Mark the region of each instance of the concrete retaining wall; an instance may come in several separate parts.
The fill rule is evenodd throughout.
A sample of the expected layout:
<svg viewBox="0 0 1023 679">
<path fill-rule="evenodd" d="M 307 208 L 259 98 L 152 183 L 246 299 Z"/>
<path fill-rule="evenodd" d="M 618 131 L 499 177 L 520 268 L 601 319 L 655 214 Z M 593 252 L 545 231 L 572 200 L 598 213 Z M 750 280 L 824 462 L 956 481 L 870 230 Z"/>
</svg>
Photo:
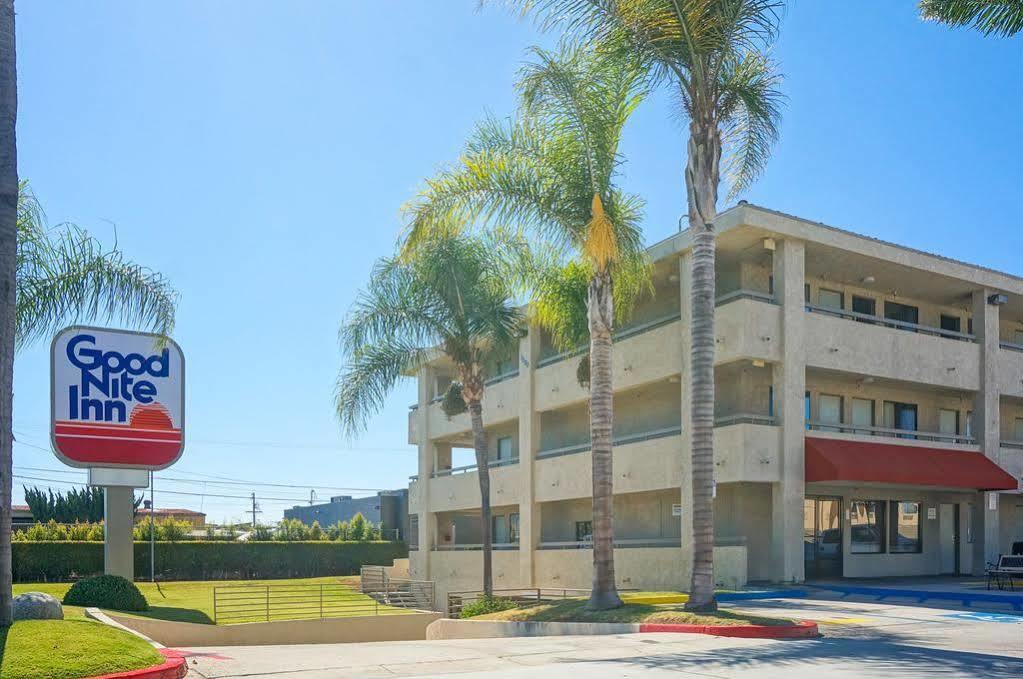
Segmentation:
<svg viewBox="0 0 1023 679">
<path fill-rule="evenodd" d="M 638 632 L 640 626 L 630 623 L 578 623 L 556 622 L 521 622 L 505 621 L 440 619 L 427 626 L 426 635 L 427 640 L 444 639 L 494 638 L 533 636 L 548 636 L 624 634 Z"/>
<path fill-rule="evenodd" d="M 177 647 L 335 643 L 418 640 L 425 639 L 428 625 L 441 617 L 440 613 L 418 612 L 416 613 L 322 619 L 274 621 L 228 625 L 214 625 L 178 622 L 124 616 L 110 615 L 113 620 L 166 646 Z"/>
</svg>

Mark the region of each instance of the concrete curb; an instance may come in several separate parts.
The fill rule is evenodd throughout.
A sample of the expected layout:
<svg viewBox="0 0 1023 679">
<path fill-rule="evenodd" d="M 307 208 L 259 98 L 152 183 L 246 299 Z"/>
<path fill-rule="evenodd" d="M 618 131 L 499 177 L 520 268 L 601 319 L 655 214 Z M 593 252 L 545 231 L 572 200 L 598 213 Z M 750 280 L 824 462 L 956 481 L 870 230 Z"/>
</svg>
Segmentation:
<svg viewBox="0 0 1023 679">
<path fill-rule="evenodd" d="M 508 621 L 439 619 L 426 628 L 426 640 L 547 636 L 603 635 L 658 632 L 700 634 L 727 637 L 776 639 L 805 639 L 819 636 L 818 624 L 808 621 L 800 621 L 790 625 L 767 626 L 757 625 L 741 625 L 727 626 L 645 623 L 582 623 L 560 622 L 522 622 Z"/>
<path fill-rule="evenodd" d="M 162 648 L 157 650 L 167 659 L 161 664 L 135 670 L 100 675 L 89 679 L 182 679 L 186 674 L 188 670 L 184 657 L 175 651 L 168 649 Z"/>
<path fill-rule="evenodd" d="M 143 639 L 159 650 L 165 648 L 165 646 L 140 632 L 124 625 L 108 616 L 99 609 L 94 607 L 89 607 L 85 609 L 85 616 L 94 620 L 121 630 Z"/>
</svg>

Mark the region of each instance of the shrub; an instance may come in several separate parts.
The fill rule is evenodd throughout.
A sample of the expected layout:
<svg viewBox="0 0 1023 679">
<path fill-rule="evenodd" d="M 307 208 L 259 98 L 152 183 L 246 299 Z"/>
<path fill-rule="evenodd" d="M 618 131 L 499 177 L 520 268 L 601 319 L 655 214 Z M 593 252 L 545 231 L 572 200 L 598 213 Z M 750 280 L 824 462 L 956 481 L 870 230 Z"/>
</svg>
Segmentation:
<svg viewBox="0 0 1023 679">
<path fill-rule="evenodd" d="M 460 615 L 461 618 L 470 618 L 486 614 L 517 608 L 517 604 L 513 600 L 506 598 L 483 596 L 476 600 L 463 606 Z"/>
<path fill-rule="evenodd" d="M 72 585 L 62 600 L 65 605 L 84 606 L 91 606 L 122 611 L 146 611 L 150 609 L 145 598 L 134 584 L 123 577 L 111 575 L 98 575 L 81 580 Z"/>
</svg>

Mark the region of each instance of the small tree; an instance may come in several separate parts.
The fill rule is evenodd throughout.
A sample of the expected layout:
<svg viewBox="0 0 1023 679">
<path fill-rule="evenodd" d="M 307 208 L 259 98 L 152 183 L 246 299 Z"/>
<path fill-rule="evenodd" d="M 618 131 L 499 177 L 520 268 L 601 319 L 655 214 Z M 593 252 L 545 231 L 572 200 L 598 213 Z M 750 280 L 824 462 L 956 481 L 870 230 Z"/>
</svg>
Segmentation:
<svg viewBox="0 0 1023 679">
<path fill-rule="evenodd" d="M 362 541 L 366 539 L 367 523 L 361 512 L 357 512 L 353 517 L 349 526 L 349 539 L 356 541 Z"/>
<path fill-rule="evenodd" d="M 170 542 L 177 542 L 186 539 L 190 526 L 187 522 L 174 520 L 175 519 L 168 518 L 158 524 L 158 531 L 157 533 L 158 539 Z"/>
<path fill-rule="evenodd" d="M 324 534 L 322 530 L 318 521 L 314 520 L 314 521 L 308 532 L 308 539 L 314 541 L 319 541 L 324 539 Z"/>
</svg>

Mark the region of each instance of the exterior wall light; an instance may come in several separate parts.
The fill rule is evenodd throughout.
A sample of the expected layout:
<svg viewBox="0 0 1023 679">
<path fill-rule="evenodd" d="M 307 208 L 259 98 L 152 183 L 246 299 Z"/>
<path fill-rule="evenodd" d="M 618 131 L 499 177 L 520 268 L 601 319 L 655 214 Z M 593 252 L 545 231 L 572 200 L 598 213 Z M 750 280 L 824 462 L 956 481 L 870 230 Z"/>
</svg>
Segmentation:
<svg viewBox="0 0 1023 679">
<path fill-rule="evenodd" d="M 1000 293 L 991 294 L 987 299 L 988 304 L 996 306 L 1007 305 L 1008 299 L 1007 295 Z"/>
</svg>

